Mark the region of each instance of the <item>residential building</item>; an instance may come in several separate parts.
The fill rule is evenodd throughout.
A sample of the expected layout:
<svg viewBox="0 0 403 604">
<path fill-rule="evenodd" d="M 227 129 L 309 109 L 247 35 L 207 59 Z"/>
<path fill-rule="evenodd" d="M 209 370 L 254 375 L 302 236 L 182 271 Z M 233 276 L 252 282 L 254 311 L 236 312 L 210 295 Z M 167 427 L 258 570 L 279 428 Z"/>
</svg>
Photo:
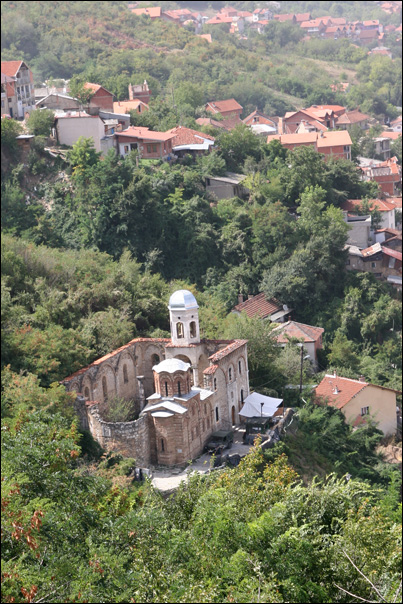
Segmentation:
<svg viewBox="0 0 403 604">
<path fill-rule="evenodd" d="M 238 117 L 239 122 L 240 121 L 240 117 L 244 108 L 234 99 L 229 99 L 222 101 L 214 101 L 207 103 L 205 107 L 206 111 L 210 112 L 214 114 L 220 114 L 224 118 L 234 118 Z"/>
<path fill-rule="evenodd" d="M 147 105 L 150 101 L 152 94 L 146 79 L 143 83 L 144 84 L 136 85 L 129 84 L 128 90 L 129 92 L 129 100 L 133 101 L 134 100 L 139 100 Z"/>
<path fill-rule="evenodd" d="M 139 99 L 132 99 L 134 100 L 118 101 L 113 103 L 113 111 L 116 113 L 130 113 L 132 110 L 139 114 L 149 110 L 149 105 Z"/>
<path fill-rule="evenodd" d="M 399 116 L 399 117 L 391 121 L 390 126 L 394 132 L 402 132 L 402 116 Z"/>
<path fill-rule="evenodd" d="M 228 172 L 223 176 L 209 176 L 205 178 L 206 190 L 214 200 L 227 199 L 231 199 L 235 197 L 243 198 L 247 197 L 249 190 L 241 184 L 246 179 L 246 175 Z"/>
<path fill-rule="evenodd" d="M 392 141 L 394 141 L 396 140 L 402 135 L 401 132 L 390 131 L 386 131 L 386 130 L 381 133 L 381 137 L 388 138 Z"/>
<path fill-rule="evenodd" d="M 336 122 L 336 127 L 343 130 L 348 130 L 353 126 L 357 125 L 364 130 L 368 128 L 368 121 L 371 117 L 365 114 L 364 114 L 358 110 L 348 111 L 338 116 Z"/>
<path fill-rule="evenodd" d="M 36 102 L 36 109 L 41 109 L 46 108 L 55 111 L 57 110 L 62 111 L 78 111 L 80 108 L 80 102 L 76 99 L 70 96 L 62 94 L 56 93 L 51 93 Z"/>
<path fill-rule="evenodd" d="M 330 157 L 351 159 L 351 148 L 352 142 L 348 132 L 342 131 L 328 131 L 324 132 L 310 132 L 303 134 L 295 134 L 269 135 L 266 142 L 269 143 L 273 140 L 279 140 L 284 147 L 291 150 L 301 146 L 312 146 L 318 152 L 324 155 L 326 159 Z"/>
<path fill-rule="evenodd" d="M 141 159 L 169 159 L 172 153 L 172 140 L 175 135 L 169 132 L 158 132 L 149 130 L 149 128 L 139 127 L 129 127 L 126 131 L 115 133 L 115 137 L 118 154 L 123 157 L 127 155 L 134 150 L 138 152 Z"/>
<path fill-rule="evenodd" d="M 85 85 L 86 89 L 91 91 L 93 94 L 89 102 L 88 108 L 88 112 L 93 115 L 102 110 L 109 111 L 113 112 L 113 94 L 101 85 L 87 82 Z"/>
<path fill-rule="evenodd" d="M 399 289 L 402 287 L 402 253 L 386 245 L 382 245 L 378 242 L 369 247 L 361 250 L 354 246 L 346 246 L 348 253 L 348 258 L 346 262 L 346 269 L 372 273 L 378 280 L 387 281 Z"/>
<path fill-rule="evenodd" d="M 402 252 L 402 232 L 396 229 L 386 228 L 377 230 L 374 234 L 376 243 L 380 243 L 383 247 L 388 247 L 397 251 Z"/>
<path fill-rule="evenodd" d="M 161 7 L 149 7 L 147 8 L 137 8 L 131 9 L 131 12 L 135 15 L 139 16 L 144 15 L 148 16 L 152 20 L 154 20 L 162 17 L 162 11 Z"/>
<path fill-rule="evenodd" d="M 363 423 L 369 418 L 377 422 L 378 428 L 386 435 L 395 434 L 397 427 L 396 402 L 396 396 L 399 392 L 389 388 L 368 383 L 363 377 L 358 380 L 345 378 L 335 375 L 326 375 L 315 390 L 316 403 L 334 407 L 342 411 L 348 423 L 355 427 Z"/>
<path fill-rule="evenodd" d="M 379 211 L 382 219 L 381 228 L 390 228 L 395 229 L 396 224 L 395 220 L 397 207 L 395 203 L 391 202 L 387 199 L 383 200 L 383 199 L 370 199 L 368 202 L 371 209 L 375 209 Z M 362 200 L 358 199 L 354 200 L 350 199 L 343 202 L 340 207 L 343 211 L 353 215 L 357 215 L 360 213 L 362 206 Z"/>
<path fill-rule="evenodd" d="M 371 160 L 368 165 L 360 165 L 362 175 L 362 179 L 368 181 L 372 180 L 377 182 L 383 194 L 391 196 L 396 196 L 401 193 L 402 183 L 402 173 L 400 164 L 399 164 L 396 156 L 383 161 Z"/>
<path fill-rule="evenodd" d="M 17 102 L 17 98 L 14 87 L 15 78 L 2 73 L 1 74 L 1 115 L 10 115 L 10 117 L 16 116 L 18 112 Z"/>
<path fill-rule="evenodd" d="M 263 134 L 264 133 L 268 134 L 272 134 L 277 132 L 277 126 L 278 122 L 256 109 L 254 112 L 253 112 L 243 120 L 242 119 L 243 123 L 251 127 L 253 131 L 259 134 Z"/>
<path fill-rule="evenodd" d="M 294 24 L 298 23 L 297 22 L 297 20 L 295 14 L 277 14 L 272 18 L 276 21 L 281 22 L 290 22 Z"/>
<path fill-rule="evenodd" d="M 200 338 L 197 300 L 189 290 L 178 290 L 171 297 L 169 303 L 171 338 L 137 338 L 76 372 L 62 381 L 67 390 L 77 394 L 76 407 L 82 428 L 89 430 L 93 436 L 105 449 L 117 451 L 126 456 L 135 458 L 137 465 L 183 465 L 200 454 L 214 431 L 228 429 L 239 423 L 239 412 L 249 394 L 247 340 L 204 340 Z M 134 402 L 138 417 L 136 421 L 121 423 L 107 423 L 102 418 L 102 408 L 114 397 L 120 397 Z"/>
<path fill-rule="evenodd" d="M 347 223 L 349 227 L 348 238 L 346 243 L 357 247 L 360 249 L 366 249 L 372 242 L 371 232 L 372 226 L 372 220 L 370 215 L 358 215 L 347 211 L 343 211 L 344 219 Z"/>
<path fill-rule="evenodd" d="M 6 96 L 1 99 L 5 101 L 7 97 L 8 110 L 8 114 L 15 119 L 24 119 L 26 115 L 32 112 L 35 108 L 35 102 L 33 78 L 32 72 L 24 61 L 1 61 L 1 73 L 5 76 L 4 81 L 4 85 Z"/>
<path fill-rule="evenodd" d="M 317 351 L 322 348 L 322 337 L 324 332 L 324 328 L 312 326 L 292 321 L 288 321 L 283 324 L 274 328 L 272 333 L 279 345 L 283 347 L 291 341 L 289 340 L 296 340 L 300 343 L 303 344 L 304 350 L 310 357 L 310 361 L 315 369 L 318 369 L 318 364 Z"/>
<path fill-rule="evenodd" d="M 56 138 L 59 144 L 64 145 L 71 146 L 75 144 L 81 136 L 88 138 L 92 138 L 94 143 L 94 147 L 99 153 L 102 150 L 101 141 L 105 136 L 105 128 L 104 123 L 99 116 L 90 115 L 84 112 L 71 112 L 60 114 L 56 113 L 54 130 Z"/>
<path fill-rule="evenodd" d="M 271 10 L 267 8 L 258 8 L 254 10 L 252 18 L 252 22 L 267 21 L 271 21 L 269 20 L 273 19 L 273 14 Z"/>
<path fill-rule="evenodd" d="M 179 126 L 167 131 L 175 136 L 172 140 L 172 149 L 174 153 L 179 159 L 187 155 L 191 155 L 194 157 L 207 153 L 211 150 L 214 145 L 215 139 L 211 136 L 204 133 L 180 126 Z"/>
<path fill-rule="evenodd" d="M 390 138 L 388 137 L 381 136 L 373 138 L 375 145 L 375 154 L 381 157 L 383 161 L 391 157 Z"/>
<path fill-rule="evenodd" d="M 217 129 L 227 130 L 226 125 L 225 127 L 224 121 L 221 121 L 215 120 L 211 118 L 198 118 L 196 121 L 197 124 L 201 126 L 210 126 Z"/>
<path fill-rule="evenodd" d="M 276 299 L 268 299 L 264 293 L 260 293 L 255 296 L 248 296 L 248 300 L 244 300 L 242 295 L 238 295 L 238 304 L 230 311 L 240 315 L 243 311 L 249 317 L 257 317 L 263 320 L 266 319 L 276 323 L 283 323 L 289 316 L 292 311 L 285 305 L 281 305 Z"/>
</svg>

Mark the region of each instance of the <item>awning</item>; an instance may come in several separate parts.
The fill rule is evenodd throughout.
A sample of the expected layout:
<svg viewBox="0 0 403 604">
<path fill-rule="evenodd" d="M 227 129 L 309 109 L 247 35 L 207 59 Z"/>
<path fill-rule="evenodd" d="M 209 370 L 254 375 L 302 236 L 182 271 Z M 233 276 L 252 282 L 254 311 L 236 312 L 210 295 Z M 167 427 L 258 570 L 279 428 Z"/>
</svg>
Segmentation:
<svg viewBox="0 0 403 604">
<path fill-rule="evenodd" d="M 238 415 L 248 418 L 253 417 L 272 417 L 278 409 L 278 408 L 282 406 L 283 400 L 266 396 L 253 391 L 246 399 L 243 406 Z M 262 409 L 261 403 L 263 403 L 263 407 Z"/>
</svg>

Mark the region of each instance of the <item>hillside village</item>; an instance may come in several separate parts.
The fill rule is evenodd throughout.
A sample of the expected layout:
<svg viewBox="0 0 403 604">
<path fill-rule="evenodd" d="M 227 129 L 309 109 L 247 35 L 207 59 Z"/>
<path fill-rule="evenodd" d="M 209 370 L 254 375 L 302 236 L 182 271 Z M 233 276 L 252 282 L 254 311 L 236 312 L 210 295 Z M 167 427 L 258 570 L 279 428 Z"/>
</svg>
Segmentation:
<svg viewBox="0 0 403 604">
<path fill-rule="evenodd" d="M 287 2 L 101 2 L 68 2 L 2 2 L 4 33 L 1 67 L 2 188 L 2 454 L 6 465 L 2 480 L 2 583 L 6 602 L 250 602 L 397 602 L 401 596 L 402 234 L 401 2 Z"/>
</svg>

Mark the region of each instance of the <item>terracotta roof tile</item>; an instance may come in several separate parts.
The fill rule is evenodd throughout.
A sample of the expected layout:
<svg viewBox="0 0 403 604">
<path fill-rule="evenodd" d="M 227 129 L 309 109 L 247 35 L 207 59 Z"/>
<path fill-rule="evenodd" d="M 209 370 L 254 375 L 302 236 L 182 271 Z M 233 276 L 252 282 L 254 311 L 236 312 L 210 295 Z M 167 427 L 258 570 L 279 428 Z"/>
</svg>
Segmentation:
<svg viewBox="0 0 403 604">
<path fill-rule="evenodd" d="M 385 246 L 382 246 L 382 250 L 385 255 L 392 257 L 402 262 L 402 252 L 389 248 Z"/>
<path fill-rule="evenodd" d="M 272 330 L 278 343 L 286 343 L 289 341 L 287 337 L 292 338 L 296 338 L 300 341 L 307 342 L 315 342 L 320 339 L 320 338 L 324 332 L 324 328 L 312 326 L 293 321 L 289 321 Z"/>
<path fill-rule="evenodd" d="M 17 61 L 1 61 L 1 73 L 12 77 L 16 75 L 19 70 L 21 65 L 24 62 L 21 60 Z"/>
<path fill-rule="evenodd" d="M 198 131 L 180 126 L 178 126 L 168 131 L 174 135 L 173 143 L 173 147 L 190 144 L 202 144 L 205 139 L 215 141 L 214 137 Z"/>
<path fill-rule="evenodd" d="M 214 364 L 204 370 L 203 373 L 205 375 L 210 375 L 214 374 L 219 367 L 218 365 Z"/>
<path fill-rule="evenodd" d="M 241 312 L 245 312 L 249 317 L 253 317 L 257 316 L 263 318 L 265 318 L 279 311 L 283 308 L 281 304 L 277 301 L 273 299 L 269 300 L 266 299 L 266 295 L 263 293 L 261 293 L 237 305 L 233 309 L 233 311 Z"/>
<path fill-rule="evenodd" d="M 153 18 L 161 17 L 161 7 L 151 7 L 147 8 L 139 8 L 131 9 L 131 12 L 136 15 L 140 15 L 145 14 Z"/>
<path fill-rule="evenodd" d="M 385 131 L 380 134 L 382 135 L 380 136 L 389 138 L 392 140 L 397 140 L 400 136 L 401 138 L 402 134 L 401 132 Z"/>
<path fill-rule="evenodd" d="M 231 111 L 236 111 L 244 109 L 234 98 L 226 100 L 220 101 L 213 101 L 206 104 L 212 109 L 214 113 L 219 113 Z"/>
<path fill-rule="evenodd" d="M 247 340 L 235 340 L 227 346 L 221 350 L 214 354 L 209 357 L 209 360 L 213 362 L 219 361 L 223 358 L 227 356 L 239 348 L 247 344 Z"/>
<path fill-rule="evenodd" d="M 339 409 L 341 409 L 355 397 L 360 392 L 370 384 L 358 380 L 354 380 L 331 375 L 326 375 L 321 382 L 315 389 L 315 399 L 328 399 L 329 404 Z"/>
<path fill-rule="evenodd" d="M 382 212 L 387 212 L 396 209 L 398 206 L 394 203 L 388 200 L 374 199 L 370 199 L 369 202 L 370 206 L 375 208 Z M 352 200 L 350 199 L 343 202 L 340 207 L 343 211 L 352 212 L 357 212 L 360 208 L 362 204 L 362 200 Z"/>
<path fill-rule="evenodd" d="M 121 132 L 115 133 L 115 136 L 120 137 L 131 137 L 146 140 L 161 141 L 165 141 L 173 138 L 175 136 L 170 132 L 162 132 L 152 131 L 148 128 L 142 127 L 134 127 L 132 126 L 127 129 Z"/>
<path fill-rule="evenodd" d="M 139 99 L 132 99 L 134 100 L 119 101 L 113 103 L 113 109 L 114 113 L 127 113 L 132 110 L 136 110 L 141 105 L 148 109 L 149 107 L 148 105 Z"/>
</svg>

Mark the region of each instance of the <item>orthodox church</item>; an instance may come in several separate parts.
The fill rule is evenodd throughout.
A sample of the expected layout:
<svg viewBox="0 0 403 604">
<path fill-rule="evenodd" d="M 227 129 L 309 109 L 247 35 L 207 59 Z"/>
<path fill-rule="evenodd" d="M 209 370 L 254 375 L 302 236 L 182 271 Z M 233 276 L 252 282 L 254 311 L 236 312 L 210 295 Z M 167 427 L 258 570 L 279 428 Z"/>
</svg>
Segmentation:
<svg viewBox="0 0 403 604">
<path fill-rule="evenodd" d="M 213 432 L 231 427 L 239 423 L 239 412 L 249 394 L 247 340 L 208 340 L 200 338 L 198 303 L 189 290 L 178 290 L 170 297 L 169 304 L 171 338 L 135 338 L 127 344 L 74 373 L 62 381 L 68 391 L 77 393 L 76 408 L 83 429 L 89 430 L 105 449 L 118 451 L 126 456 L 135 458 L 137 465 L 181 465 L 199 455 Z M 138 418 L 130 422 L 106 422 L 101 418 L 100 407 L 115 397 L 123 398 L 134 402 Z"/>
</svg>

